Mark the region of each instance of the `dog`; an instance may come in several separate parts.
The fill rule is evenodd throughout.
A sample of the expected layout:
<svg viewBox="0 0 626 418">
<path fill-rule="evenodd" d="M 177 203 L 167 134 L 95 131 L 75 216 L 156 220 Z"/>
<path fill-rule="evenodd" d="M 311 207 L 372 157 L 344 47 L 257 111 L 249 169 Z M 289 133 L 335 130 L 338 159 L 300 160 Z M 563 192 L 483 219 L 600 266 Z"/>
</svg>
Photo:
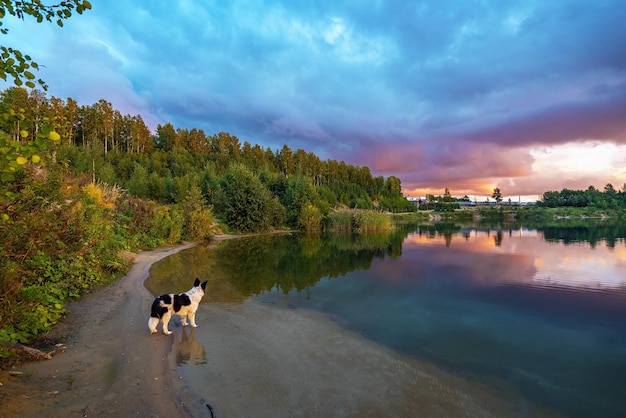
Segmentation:
<svg viewBox="0 0 626 418">
<path fill-rule="evenodd" d="M 148 326 L 152 334 L 157 333 L 157 326 L 161 320 L 163 324 L 163 333 L 167 335 L 173 334 L 168 328 L 168 324 L 173 314 L 181 316 L 182 325 L 187 327 L 187 317 L 192 327 L 197 327 L 195 320 L 195 315 L 201 300 L 205 292 L 207 281 L 201 283 L 197 277 L 193 286 L 189 291 L 179 294 L 165 294 L 158 297 L 154 300 L 151 309 L 151 314 L 148 322 Z"/>
</svg>

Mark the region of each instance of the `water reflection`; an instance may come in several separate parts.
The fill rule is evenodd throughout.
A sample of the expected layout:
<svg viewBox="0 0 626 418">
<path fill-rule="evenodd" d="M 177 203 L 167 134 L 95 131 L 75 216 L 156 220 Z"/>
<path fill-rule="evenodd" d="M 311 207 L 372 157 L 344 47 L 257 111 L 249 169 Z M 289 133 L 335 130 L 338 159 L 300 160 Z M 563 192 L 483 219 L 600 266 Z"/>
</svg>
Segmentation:
<svg viewBox="0 0 626 418">
<path fill-rule="evenodd" d="M 449 251 L 443 252 L 435 250 L 427 256 L 417 254 L 409 258 L 420 258 L 420 265 L 451 266 L 461 266 L 466 270 L 465 278 L 477 283 L 497 285 L 511 283 L 523 285 L 596 289 L 612 289 L 626 287 L 626 242 L 624 238 L 613 235 L 609 238 L 602 238 L 596 233 L 575 233 L 565 228 L 551 228 L 547 231 L 522 229 L 496 230 L 463 229 L 454 242 L 444 232 L 444 243 L 439 238 L 439 234 L 433 234 L 429 227 L 425 230 L 419 229 L 409 234 L 404 243 L 404 251 L 418 247 L 421 253 L 430 246 L 439 247 L 445 244 Z M 582 240 L 573 241 L 572 236 L 594 236 L 593 243 Z M 565 241 L 555 239 L 558 237 L 570 237 Z M 436 261 L 430 260 L 431 256 L 439 259 Z"/>
<path fill-rule="evenodd" d="M 176 354 L 177 365 L 180 366 L 184 364 L 200 365 L 206 363 L 206 354 L 204 346 L 197 340 L 195 334 L 197 329 L 189 326 L 180 328 L 180 339 L 178 339 L 178 330 L 176 330 L 176 342 L 173 349 Z"/>
<path fill-rule="evenodd" d="M 626 229 L 618 225 L 596 229 L 590 227 L 558 228 L 552 224 L 535 227 L 448 224 L 404 225 L 392 233 L 374 235 L 305 237 L 297 235 L 265 236 L 225 241 L 214 247 L 199 247 L 176 254 L 154 265 L 146 284 L 153 293 L 160 294 L 178 288 L 186 291 L 190 277 L 208 278 L 209 283 L 203 303 L 223 302 L 224 307 L 253 297 L 277 309 L 306 309 L 321 312 L 345 327 L 373 341 L 494 389 L 523 397 L 566 416 L 619 416 L 626 408 L 626 387 L 623 383 L 626 361 Z"/>
<path fill-rule="evenodd" d="M 259 295 L 272 290 L 277 290 L 286 294 L 292 291 L 305 292 L 324 277 L 335 278 L 344 276 L 350 272 L 370 269 L 373 259 L 397 258 L 401 255 L 402 245 L 405 233 L 401 230 L 392 233 L 360 235 L 303 236 L 291 234 L 278 236 L 272 235 L 259 236 L 222 241 L 215 246 L 200 246 L 171 256 L 154 266 L 146 283 L 146 287 L 155 294 L 165 293 L 174 289 L 183 289 L 190 277 L 208 278 L 207 293 L 202 302 L 221 301 L 227 302 L 242 301 L 253 295 Z"/>
<path fill-rule="evenodd" d="M 508 284 L 536 286 L 584 288 L 600 290 L 626 287 L 626 228 L 617 226 L 594 231 L 589 228 L 557 228 L 552 226 L 534 230 L 521 227 L 504 229 L 476 228 L 452 224 L 441 223 L 430 225 L 403 225 L 394 232 L 362 235 L 303 236 L 292 234 L 277 236 L 260 236 L 223 241 L 216 246 L 203 246 L 168 257 L 154 268 L 146 285 L 154 294 L 168 293 L 173 289 L 187 289 L 189 278 L 200 277 L 209 280 L 207 296 L 202 302 L 221 301 L 228 302 L 239 301 L 271 291 L 279 291 L 286 294 L 292 291 L 306 292 L 322 279 L 342 277 L 351 272 L 371 269 L 375 260 L 389 259 L 397 262 L 384 265 L 385 272 L 379 272 L 385 280 L 398 281 L 406 280 L 423 281 L 435 275 L 440 282 L 455 277 L 475 286 L 497 286 Z M 411 256 L 402 256 L 407 251 L 411 252 Z M 593 240 L 585 242 L 584 236 Z M 442 246 L 448 250 L 439 251 Z"/>
</svg>

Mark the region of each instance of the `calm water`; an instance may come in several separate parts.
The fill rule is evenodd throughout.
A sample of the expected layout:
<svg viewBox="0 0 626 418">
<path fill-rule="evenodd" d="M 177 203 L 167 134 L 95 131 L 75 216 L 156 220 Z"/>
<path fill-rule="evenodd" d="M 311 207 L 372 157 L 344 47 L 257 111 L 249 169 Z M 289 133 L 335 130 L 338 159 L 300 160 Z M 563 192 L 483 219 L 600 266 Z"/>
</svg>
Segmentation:
<svg viewBox="0 0 626 418">
<path fill-rule="evenodd" d="M 200 327 L 190 337 L 179 329 L 178 364 L 205 399 L 217 399 L 217 408 L 231 416 L 272 416 L 271 406 L 252 403 L 254 396 L 272 396 L 271 390 L 297 372 L 304 377 L 288 384 L 292 399 L 275 398 L 276 416 L 326 416 L 308 412 L 312 408 L 324 412 L 322 399 L 325 376 L 315 384 L 307 382 L 307 376 L 314 380 L 320 366 L 349 375 L 355 366 L 344 357 L 326 354 L 323 361 L 296 358 L 287 366 L 294 351 L 304 351 L 325 333 L 339 333 L 345 344 L 376 347 L 416 374 L 406 384 L 399 380 L 404 370 L 393 371 L 393 361 L 384 366 L 388 376 L 382 384 L 403 386 L 415 383 L 425 369 L 447 393 L 471 394 L 472 405 L 448 410 L 439 406 L 427 410 L 426 415 L 482 416 L 481 408 L 501 402 L 491 415 L 598 417 L 626 417 L 626 230 L 613 224 L 600 227 L 480 228 L 449 225 L 403 227 L 391 234 L 313 238 L 281 234 L 223 241 L 214 248 L 199 247 L 180 253 L 154 265 L 146 285 L 155 294 L 188 289 L 194 277 L 209 278 L 209 288 L 198 315 Z M 402 395 L 401 405 L 381 409 L 391 416 L 402 416 L 428 402 L 446 403 L 436 395 L 415 395 L 424 384 Z M 228 353 L 221 352 L 253 345 L 260 341 L 266 346 L 280 340 L 269 354 L 237 354 L 242 362 L 226 367 Z M 332 415 L 355 416 L 359 408 L 357 393 L 342 396 L 356 401 L 325 413 Z M 253 369 L 276 353 L 285 358 L 256 374 Z M 237 392 L 239 397 L 220 403 L 221 391 Z M 300 385 L 306 393 L 320 393 L 316 399 L 292 394 Z M 279 351 L 294 340 L 310 339 L 305 345 Z M 264 389 L 254 388 L 254 379 L 284 379 L 267 381 Z M 395 392 L 391 398 L 382 393 L 378 405 L 399 396 Z M 316 329 L 315 338 L 301 331 L 305 329 Z M 368 375 L 360 370 L 347 381 Z M 295 404 L 306 404 L 309 409 L 297 411 Z M 367 388 L 375 398 L 378 389 Z M 241 409 L 226 405 L 239 402 Z M 272 314 L 272 322 L 260 320 Z M 240 322 L 227 322 L 236 317 Z"/>
</svg>

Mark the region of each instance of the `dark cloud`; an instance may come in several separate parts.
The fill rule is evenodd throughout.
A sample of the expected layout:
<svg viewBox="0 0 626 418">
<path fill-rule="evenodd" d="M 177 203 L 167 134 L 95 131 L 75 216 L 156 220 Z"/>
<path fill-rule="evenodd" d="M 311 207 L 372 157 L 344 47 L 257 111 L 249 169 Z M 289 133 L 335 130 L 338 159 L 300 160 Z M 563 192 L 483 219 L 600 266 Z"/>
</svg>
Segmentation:
<svg viewBox="0 0 626 418">
<path fill-rule="evenodd" d="M 619 0 L 551 2 L 460 2 L 453 0 L 414 2 L 378 1 L 365 7 L 360 3 L 287 1 L 203 2 L 142 2 L 119 0 L 69 19 L 64 28 L 8 19 L 10 31 L 2 41 L 29 51 L 45 68 L 40 72 L 50 86 L 50 94 L 90 104 L 104 97 L 124 113 L 140 113 L 152 127 L 169 121 L 178 127 L 201 128 L 208 134 L 227 131 L 243 140 L 277 149 L 284 144 L 354 164 L 370 166 L 374 174 L 398 175 L 407 189 L 435 189 L 453 183 L 463 190 L 483 191 L 500 181 L 529 192 L 534 186 L 540 193 L 545 183 L 533 166 L 532 147 L 579 143 L 585 147 L 589 140 L 626 144 L 626 4 Z M 619 164 L 614 172 L 626 172 Z"/>
</svg>

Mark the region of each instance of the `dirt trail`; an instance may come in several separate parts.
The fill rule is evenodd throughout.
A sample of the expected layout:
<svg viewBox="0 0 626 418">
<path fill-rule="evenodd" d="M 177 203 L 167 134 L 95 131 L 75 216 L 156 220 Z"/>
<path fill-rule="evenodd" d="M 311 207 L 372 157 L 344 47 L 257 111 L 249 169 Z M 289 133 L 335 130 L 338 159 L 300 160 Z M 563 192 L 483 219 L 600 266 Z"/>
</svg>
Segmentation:
<svg viewBox="0 0 626 418">
<path fill-rule="evenodd" d="M 142 286 L 150 267 L 154 262 L 194 245 L 189 243 L 174 247 L 139 253 L 128 273 L 112 285 L 88 295 L 67 306 L 70 314 L 55 327 L 54 334 L 67 336 L 66 351 L 49 360 L 26 364 L 16 370 L 24 372 L 22 376 L 10 376 L 7 370 L 0 372 L 0 415 L 10 417 L 84 417 L 104 415 L 130 417 L 171 417 L 188 416 L 184 400 L 189 399 L 185 383 L 177 374 L 172 352 L 173 336 L 168 337 L 161 334 L 151 335 L 146 325 L 153 296 Z"/>
</svg>

